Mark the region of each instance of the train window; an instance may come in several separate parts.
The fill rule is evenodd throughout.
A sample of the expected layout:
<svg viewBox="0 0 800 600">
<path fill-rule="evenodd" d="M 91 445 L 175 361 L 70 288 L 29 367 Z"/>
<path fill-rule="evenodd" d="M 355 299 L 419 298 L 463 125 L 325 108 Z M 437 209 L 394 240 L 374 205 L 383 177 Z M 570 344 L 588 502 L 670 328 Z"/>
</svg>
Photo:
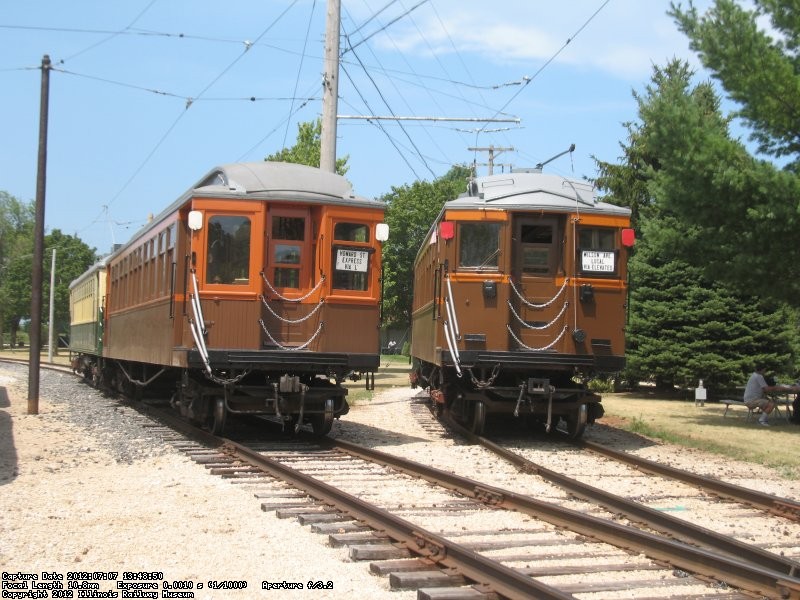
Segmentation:
<svg viewBox="0 0 800 600">
<path fill-rule="evenodd" d="M 300 241 L 304 240 L 305 226 L 305 218 L 289 217 L 277 216 L 273 218 L 272 234 L 273 238 L 281 240 L 295 240 Z"/>
<path fill-rule="evenodd" d="M 286 288 L 299 289 L 301 285 L 301 272 L 303 268 L 303 255 L 306 238 L 306 216 L 290 216 L 273 213 L 272 217 L 270 249 L 273 278 L 273 285 L 278 288 Z"/>
<path fill-rule="evenodd" d="M 369 230 L 368 225 L 352 223 L 346 223 L 342 222 L 335 225 L 334 232 L 334 239 L 338 241 L 362 242 L 367 243 L 369 242 Z"/>
<path fill-rule="evenodd" d="M 366 291 L 369 283 L 369 257 L 372 249 L 368 247 L 352 247 L 334 246 L 334 265 L 333 288 L 342 290 L 359 291 Z"/>
<path fill-rule="evenodd" d="M 293 267 L 279 266 L 274 269 L 274 283 L 277 287 L 300 288 L 299 276 L 300 270 L 299 266 L 301 261 L 301 247 L 296 245 L 280 244 L 275 244 L 273 260 L 274 264 L 289 265 L 298 265 L 298 267 Z"/>
<path fill-rule="evenodd" d="M 615 237 L 615 230 L 610 228 L 581 228 L 579 231 L 579 246 L 584 249 L 591 250 L 616 250 Z"/>
<path fill-rule="evenodd" d="M 333 245 L 333 280 L 332 287 L 335 289 L 353 291 L 367 291 L 369 283 L 369 257 L 373 249 L 368 246 L 369 238 L 369 227 L 364 224 L 344 222 L 339 222 L 334 225 L 334 239 L 338 241 L 349 242 L 353 245 Z"/>
<path fill-rule="evenodd" d="M 616 229 L 595 227 L 593 228 L 585 227 L 578 230 L 578 267 L 582 273 L 597 276 L 610 276 L 616 274 L 617 269 L 616 262 L 617 253 L 616 238 Z"/>
<path fill-rule="evenodd" d="M 553 241 L 553 225 L 549 223 L 523 223 L 520 226 L 519 236 L 521 245 L 522 267 L 523 273 L 536 274 L 549 274 L 551 269 L 551 249 Z"/>
<path fill-rule="evenodd" d="M 528 276 L 533 277 L 552 276 L 557 271 L 561 256 L 560 232 L 563 226 L 562 220 L 552 216 L 525 214 L 515 216 L 514 222 L 513 249 L 514 270 L 515 276 L 520 277 Z"/>
<path fill-rule="evenodd" d="M 485 268 L 497 269 L 499 264 L 500 246 L 500 223 L 491 223 L 466 222 L 459 224 L 459 264 L 460 268 L 479 269 Z"/>
<path fill-rule="evenodd" d="M 215 215 L 208 218 L 207 235 L 207 254 L 206 283 L 213 284 L 245 285 L 249 283 L 251 223 L 249 218 L 244 216 L 229 216 Z"/>
</svg>

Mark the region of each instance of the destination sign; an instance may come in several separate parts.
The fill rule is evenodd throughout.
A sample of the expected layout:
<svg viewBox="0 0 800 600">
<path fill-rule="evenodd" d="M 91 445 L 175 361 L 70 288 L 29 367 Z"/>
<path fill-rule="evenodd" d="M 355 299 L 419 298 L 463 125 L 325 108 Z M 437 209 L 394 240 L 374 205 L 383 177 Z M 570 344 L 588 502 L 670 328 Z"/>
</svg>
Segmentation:
<svg viewBox="0 0 800 600">
<path fill-rule="evenodd" d="M 342 249 L 337 249 L 335 270 L 344 271 L 367 272 L 368 266 L 369 253 L 365 251 L 361 251 Z"/>
<path fill-rule="evenodd" d="M 615 270 L 615 252 L 583 251 L 581 258 L 582 262 L 581 267 L 583 272 L 594 272 L 613 273 Z"/>
</svg>

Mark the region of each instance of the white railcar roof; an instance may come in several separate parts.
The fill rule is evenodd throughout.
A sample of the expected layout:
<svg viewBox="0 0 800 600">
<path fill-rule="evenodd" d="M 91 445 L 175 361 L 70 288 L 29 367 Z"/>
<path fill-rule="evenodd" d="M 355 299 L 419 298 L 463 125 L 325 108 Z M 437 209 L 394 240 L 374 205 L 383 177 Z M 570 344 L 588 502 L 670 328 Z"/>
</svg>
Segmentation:
<svg viewBox="0 0 800 600">
<path fill-rule="evenodd" d="M 343 176 L 316 168 L 298 164 L 266 161 L 226 164 L 214 168 L 192 187 L 187 193 L 197 197 L 230 197 L 240 199 L 278 199 L 285 200 L 323 202 L 356 206 L 383 207 L 384 203 L 355 195 L 349 181 Z"/>
<path fill-rule="evenodd" d="M 630 209 L 610 204 L 599 200 L 593 185 L 585 181 L 567 178 L 558 175 L 527 171 L 494 175 L 477 178 L 470 183 L 468 192 L 445 204 L 445 210 L 474 209 L 488 209 L 520 211 L 533 210 L 542 210 L 554 212 L 580 212 L 627 216 L 631 214 Z"/>
<path fill-rule="evenodd" d="M 106 265 L 108 261 L 108 257 L 104 257 L 95 263 L 86 271 L 70 283 L 69 288 L 71 290 L 78 285 L 87 279 L 95 275 L 99 271 L 105 270 Z"/>
<path fill-rule="evenodd" d="M 384 202 L 354 195 L 350 182 L 340 175 L 323 171 L 317 168 L 299 164 L 268 161 L 234 163 L 216 166 L 151 221 L 131 237 L 129 241 L 113 252 L 112 256 L 121 253 L 150 230 L 159 225 L 163 219 L 174 213 L 193 197 L 237 200 L 276 200 L 301 203 L 320 203 L 369 208 L 385 208 Z"/>
</svg>

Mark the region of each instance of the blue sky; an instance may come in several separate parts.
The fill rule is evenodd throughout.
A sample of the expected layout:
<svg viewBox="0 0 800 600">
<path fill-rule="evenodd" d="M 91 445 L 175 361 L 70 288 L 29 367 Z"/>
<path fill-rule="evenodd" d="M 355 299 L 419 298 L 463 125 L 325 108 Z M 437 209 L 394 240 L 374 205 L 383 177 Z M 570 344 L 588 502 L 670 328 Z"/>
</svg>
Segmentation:
<svg viewBox="0 0 800 600">
<path fill-rule="evenodd" d="M 2 2 L 0 10 L 0 96 L 5 117 L 0 155 L 0 189 L 24 201 L 35 199 L 42 56 L 51 57 L 46 216 L 46 228 L 75 234 L 102 253 L 122 242 L 218 164 L 258 160 L 296 142 L 297 122 L 312 121 L 321 114 L 321 79 L 326 6 L 324 0 L 126 0 L 38 0 L 34 2 Z M 342 0 L 342 30 L 355 49 L 344 54 L 338 115 L 382 115 L 459 118 L 515 118 L 519 123 L 391 121 L 339 120 L 337 156 L 349 156 L 348 176 L 357 194 L 375 198 L 418 179 L 431 180 L 446 173 L 453 164 L 486 163 L 487 153 L 468 150 L 477 147 L 515 148 L 497 155 L 495 170 L 534 165 L 576 144 L 576 151 L 548 165 L 545 170 L 578 177 L 595 175 L 593 155 L 605 161 L 617 160 L 626 132 L 622 123 L 637 119 L 633 90 L 642 91 L 656 66 L 679 56 L 700 70 L 686 40 L 666 14 L 670 0 L 572 0 L 568 2 L 459 0 Z M 695 2 L 703 10 L 710 1 Z"/>
</svg>

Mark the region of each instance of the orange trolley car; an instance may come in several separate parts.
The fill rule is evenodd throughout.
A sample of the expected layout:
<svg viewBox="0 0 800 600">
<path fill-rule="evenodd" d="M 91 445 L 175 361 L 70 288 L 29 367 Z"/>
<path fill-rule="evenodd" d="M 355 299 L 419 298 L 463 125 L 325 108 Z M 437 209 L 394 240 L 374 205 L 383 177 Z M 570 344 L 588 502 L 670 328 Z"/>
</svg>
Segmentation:
<svg viewBox="0 0 800 600">
<path fill-rule="evenodd" d="M 383 203 L 353 195 L 350 184 L 341 176 L 297 164 L 261 162 L 232 164 L 215 168 L 105 261 L 107 295 L 102 304 L 102 335 L 95 349 L 79 348 L 74 367 L 101 384 L 131 393 L 151 386 L 172 389 L 172 403 L 186 416 L 206 424 L 212 431 L 221 431 L 228 413 L 269 414 L 297 428 L 308 423 L 316 434 L 327 434 L 334 420 L 349 411 L 343 381 L 363 377 L 371 388 L 379 361 L 381 242 L 387 238 Z"/>
<path fill-rule="evenodd" d="M 512 414 L 549 429 L 562 425 L 572 437 L 580 437 L 587 425 L 603 414 L 599 396 L 586 389 L 585 379 L 595 372 L 615 372 L 623 368 L 627 291 L 627 247 L 633 244 L 629 209 L 598 201 L 590 184 L 532 170 L 478 178 L 470 182 L 468 193 L 446 203 L 416 258 L 412 323 L 412 385 L 428 387 L 434 402 L 477 433 L 483 430 L 487 414 Z"/>
</svg>

